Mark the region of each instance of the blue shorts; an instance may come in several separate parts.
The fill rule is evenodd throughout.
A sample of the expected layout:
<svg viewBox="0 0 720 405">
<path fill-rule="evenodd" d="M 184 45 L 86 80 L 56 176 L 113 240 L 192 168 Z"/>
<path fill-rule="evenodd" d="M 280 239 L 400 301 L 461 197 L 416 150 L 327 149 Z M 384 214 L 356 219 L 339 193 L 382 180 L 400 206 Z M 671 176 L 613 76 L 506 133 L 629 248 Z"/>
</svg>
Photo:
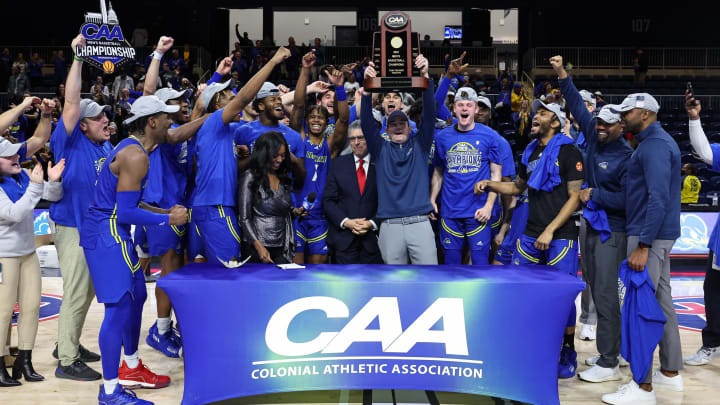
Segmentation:
<svg viewBox="0 0 720 405">
<path fill-rule="evenodd" d="M 574 240 L 562 239 L 552 240 L 548 250 L 543 251 L 537 250 L 534 246 L 536 239 L 523 234 L 517 241 L 516 251 L 513 257 L 513 264 L 518 265 L 546 265 L 555 267 L 560 271 L 566 272 L 574 277 L 577 277 L 578 259 L 578 243 Z M 576 321 L 576 311 L 575 304 L 573 301 L 571 311 L 566 326 L 574 326 Z"/>
<path fill-rule="evenodd" d="M 189 208 L 188 212 L 189 222 L 187 225 L 184 240 L 184 246 L 188 260 L 192 261 L 199 256 L 204 257 L 205 256 L 203 246 L 204 243 L 198 227 L 192 215 L 193 210 Z"/>
<path fill-rule="evenodd" d="M 474 264 L 487 264 L 490 247 L 490 230 L 489 223 L 481 223 L 473 218 L 463 218 L 457 219 L 441 218 L 439 231 L 441 243 L 444 251 L 461 251 L 466 239 L 468 243 L 472 259 Z M 448 255 L 446 253 L 446 264 L 460 264 L 448 259 Z"/>
<path fill-rule="evenodd" d="M 143 248 L 144 251 L 149 253 L 150 256 L 161 256 L 173 248 L 177 254 L 182 254 L 182 240 L 186 233 L 186 225 L 179 226 L 165 225 L 160 226 L 150 225 L 141 227 L 147 244 Z"/>
<path fill-rule="evenodd" d="M 311 255 L 328 255 L 327 239 L 328 231 L 328 221 L 323 219 L 318 220 L 306 219 L 299 220 L 299 218 L 294 221 L 296 253 L 305 253 Z"/>
<path fill-rule="evenodd" d="M 491 228 L 491 238 L 493 238 L 497 235 L 501 228 L 503 221 L 503 210 L 500 204 L 496 203 L 493 207 L 490 220 Z M 500 197 L 498 195 L 498 200 Z"/>
<path fill-rule="evenodd" d="M 512 259 L 516 249 L 517 241 L 522 235 L 524 233 L 529 211 L 529 207 L 527 202 L 527 198 L 517 200 L 516 205 L 513 211 L 510 229 L 507 233 L 502 243 L 495 254 L 495 260 L 506 265 L 510 265 L 513 261 Z"/>
<path fill-rule="evenodd" d="M 202 239 L 202 248 L 205 253 L 205 258 L 211 263 L 219 264 L 221 260 L 226 262 L 232 259 L 241 260 L 240 247 L 241 240 L 235 208 L 226 206 L 194 206 L 192 212 L 192 220 L 195 224 L 197 228 L 196 230 Z"/>
<path fill-rule="evenodd" d="M 134 292 L 138 285 L 132 281 L 136 274 L 143 277 L 140 264 L 138 257 L 133 248 L 132 240 L 124 240 L 119 243 L 115 243 L 109 246 L 99 241 L 94 248 L 83 248 L 98 302 L 103 303 L 116 303 L 128 292 L 133 296 L 138 295 Z M 141 288 L 146 288 L 143 283 Z"/>
</svg>

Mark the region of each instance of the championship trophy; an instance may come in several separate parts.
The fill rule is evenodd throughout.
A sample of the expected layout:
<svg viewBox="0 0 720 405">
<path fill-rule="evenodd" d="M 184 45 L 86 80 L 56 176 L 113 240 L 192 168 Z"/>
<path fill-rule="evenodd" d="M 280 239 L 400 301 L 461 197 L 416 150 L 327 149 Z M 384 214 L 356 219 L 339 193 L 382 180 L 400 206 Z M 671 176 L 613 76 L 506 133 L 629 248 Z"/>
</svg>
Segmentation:
<svg viewBox="0 0 720 405">
<path fill-rule="evenodd" d="M 419 34 L 412 32 L 410 19 L 406 13 L 398 11 L 392 11 L 385 14 L 381 20 L 380 32 L 375 32 L 373 38 L 373 52 L 372 60 L 376 69 L 379 69 L 379 77 L 365 79 L 363 84 L 365 89 L 372 92 L 403 91 L 415 89 L 425 89 L 430 85 L 427 78 L 420 76 L 420 72 L 414 65 L 416 57 L 420 54 L 419 42 Z"/>
</svg>

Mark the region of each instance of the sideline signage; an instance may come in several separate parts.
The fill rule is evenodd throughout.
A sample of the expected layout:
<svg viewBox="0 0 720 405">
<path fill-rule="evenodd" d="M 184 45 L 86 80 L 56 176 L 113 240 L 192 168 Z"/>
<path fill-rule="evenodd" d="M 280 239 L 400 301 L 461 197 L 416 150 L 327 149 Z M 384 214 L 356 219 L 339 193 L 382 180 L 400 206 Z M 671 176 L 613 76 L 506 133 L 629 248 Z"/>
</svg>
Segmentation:
<svg viewBox="0 0 720 405">
<path fill-rule="evenodd" d="M 585 288 L 583 282 L 551 267 L 340 265 L 309 265 L 304 270 L 282 270 L 270 265 L 248 264 L 236 270 L 210 264 L 191 264 L 158 280 L 158 286 L 168 294 L 178 317 L 184 344 L 185 380 L 183 404 L 200 404 L 238 397 L 280 392 L 343 389 L 392 389 L 445 391 L 497 396 L 531 403 L 558 404 L 557 365 L 565 324 L 576 295 Z M 534 331 L 532 341 L 517 328 Z"/>
<path fill-rule="evenodd" d="M 122 32 L 117 16 L 109 2 L 109 9 L 106 9 L 105 0 L 100 0 L 101 13 L 86 12 L 85 17 L 85 22 L 81 27 L 80 31 L 86 40 L 86 46 L 75 49 L 75 55 L 95 68 L 102 70 L 107 74 L 111 74 L 118 68 L 130 63 L 134 63 L 136 54 L 135 50 L 125 38 Z"/>
</svg>

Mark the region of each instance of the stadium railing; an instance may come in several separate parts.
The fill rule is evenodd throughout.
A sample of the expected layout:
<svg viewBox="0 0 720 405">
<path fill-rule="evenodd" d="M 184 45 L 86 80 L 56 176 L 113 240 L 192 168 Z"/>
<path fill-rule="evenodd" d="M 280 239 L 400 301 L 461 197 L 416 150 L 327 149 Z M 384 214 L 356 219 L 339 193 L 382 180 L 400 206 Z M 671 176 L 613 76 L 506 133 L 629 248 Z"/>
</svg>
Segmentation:
<svg viewBox="0 0 720 405">
<path fill-rule="evenodd" d="M 565 47 L 539 47 L 532 50 L 532 68 L 548 68 L 548 58 L 557 55 L 562 55 L 565 63 L 570 63 L 576 68 L 605 68 L 620 69 L 631 68 L 636 54 L 635 48 Z M 720 48 L 642 48 L 648 57 L 649 69 L 707 69 L 720 67 Z"/>
</svg>

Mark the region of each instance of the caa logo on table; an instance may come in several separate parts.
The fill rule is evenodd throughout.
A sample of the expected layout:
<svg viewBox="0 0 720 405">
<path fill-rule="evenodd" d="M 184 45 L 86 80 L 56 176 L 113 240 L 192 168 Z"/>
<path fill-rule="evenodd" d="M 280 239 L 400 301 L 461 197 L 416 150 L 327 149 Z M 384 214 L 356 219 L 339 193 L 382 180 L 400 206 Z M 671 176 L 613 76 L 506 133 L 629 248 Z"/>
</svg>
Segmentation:
<svg viewBox="0 0 720 405">
<path fill-rule="evenodd" d="M 42 294 L 40 307 L 39 314 L 39 322 L 50 320 L 58 317 L 62 300 L 60 295 L 46 294 Z M 13 314 L 12 319 L 12 324 L 14 327 L 17 323 L 17 319 L 19 314 L 19 309 L 16 303 Z"/>
<path fill-rule="evenodd" d="M 349 307 L 340 299 L 324 296 L 315 296 L 297 299 L 282 306 L 274 313 L 267 324 L 265 338 L 267 347 L 276 354 L 284 356 L 305 356 L 317 353 L 330 354 L 344 353 L 354 342 L 380 342 L 383 353 L 407 353 L 418 343 L 434 343 L 444 345 L 446 355 L 455 355 L 468 356 L 468 349 L 463 300 L 459 298 L 439 298 L 414 320 L 407 329 L 403 330 L 399 305 L 397 297 L 372 297 L 345 325 L 340 331 L 322 331 L 320 327 L 312 339 L 300 342 L 291 340 L 288 334 L 290 323 L 303 312 L 322 310 L 327 318 L 350 318 Z M 369 329 L 377 317 L 379 328 Z M 443 325 L 443 329 L 433 328 L 437 323 Z"/>
<path fill-rule="evenodd" d="M 674 306 L 677 316 L 679 328 L 681 329 L 699 332 L 706 326 L 706 317 L 704 300 L 702 296 L 688 296 L 686 297 L 677 297 L 673 299 Z"/>
</svg>

